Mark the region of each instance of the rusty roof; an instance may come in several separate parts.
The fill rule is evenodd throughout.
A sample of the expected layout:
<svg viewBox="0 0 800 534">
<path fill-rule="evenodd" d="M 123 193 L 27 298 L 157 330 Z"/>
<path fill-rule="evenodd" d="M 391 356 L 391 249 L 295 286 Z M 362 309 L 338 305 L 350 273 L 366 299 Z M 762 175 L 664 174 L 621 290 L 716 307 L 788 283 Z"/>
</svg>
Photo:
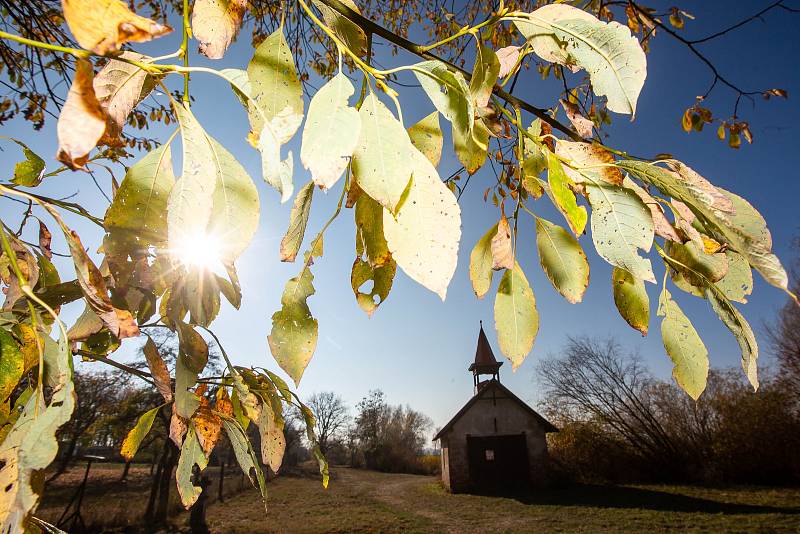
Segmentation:
<svg viewBox="0 0 800 534">
<path fill-rule="evenodd" d="M 468 369 L 470 371 L 476 370 L 480 371 L 489 370 L 494 373 L 502 364 L 502 362 L 498 362 L 494 355 L 485 333 L 482 327 L 482 321 L 481 324 L 477 344 L 475 359 Z"/>
</svg>

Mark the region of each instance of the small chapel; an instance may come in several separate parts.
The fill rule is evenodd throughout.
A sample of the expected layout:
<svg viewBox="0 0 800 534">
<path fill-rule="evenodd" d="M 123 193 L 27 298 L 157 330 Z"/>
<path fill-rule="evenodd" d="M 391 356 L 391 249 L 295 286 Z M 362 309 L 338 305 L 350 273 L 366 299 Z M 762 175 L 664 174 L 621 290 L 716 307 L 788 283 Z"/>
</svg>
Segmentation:
<svg viewBox="0 0 800 534">
<path fill-rule="evenodd" d="M 433 439 L 441 444 L 441 475 L 444 486 L 451 492 L 504 492 L 543 487 L 547 483 L 548 458 L 546 434 L 559 430 L 500 382 L 500 368 L 503 363 L 497 361 L 481 325 L 478 337 L 475 359 L 468 369 L 473 375 L 474 394 Z"/>
</svg>

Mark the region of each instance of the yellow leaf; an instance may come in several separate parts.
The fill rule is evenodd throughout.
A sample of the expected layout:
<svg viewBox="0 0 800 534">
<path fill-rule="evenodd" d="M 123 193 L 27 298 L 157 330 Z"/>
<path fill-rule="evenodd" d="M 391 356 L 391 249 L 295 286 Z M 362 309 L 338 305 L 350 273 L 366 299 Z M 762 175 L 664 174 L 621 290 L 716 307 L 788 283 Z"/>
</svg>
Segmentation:
<svg viewBox="0 0 800 534">
<path fill-rule="evenodd" d="M 125 3 L 119 0 L 62 0 L 64 17 L 77 42 L 84 48 L 101 55 L 119 49 L 124 42 L 144 42 L 173 31 L 170 27 L 138 15 L 129 10 Z"/>
</svg>

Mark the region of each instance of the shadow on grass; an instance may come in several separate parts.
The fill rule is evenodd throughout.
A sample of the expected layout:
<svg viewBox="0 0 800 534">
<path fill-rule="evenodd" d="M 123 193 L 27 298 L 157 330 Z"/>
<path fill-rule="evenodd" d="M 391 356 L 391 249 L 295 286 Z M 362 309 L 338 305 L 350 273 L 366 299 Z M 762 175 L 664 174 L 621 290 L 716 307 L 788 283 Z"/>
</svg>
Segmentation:
<svg viewBox="0 0 800 534">
<path fill-rule="evenodd" d="M 779 514 L 800 515 L 800 507 L 782 507 L 719 502 L 714 500 L 649 489 L 619 486 L 581 485 L 567 488 L 552 489 L 535 492 L 481 494 L 512 498 L 524 504 L 534 505 L 575 506 L 622 509 L 641 509 L 657 511 L 699 513 L 731 515 L 740 514 Z"/>
</svg>

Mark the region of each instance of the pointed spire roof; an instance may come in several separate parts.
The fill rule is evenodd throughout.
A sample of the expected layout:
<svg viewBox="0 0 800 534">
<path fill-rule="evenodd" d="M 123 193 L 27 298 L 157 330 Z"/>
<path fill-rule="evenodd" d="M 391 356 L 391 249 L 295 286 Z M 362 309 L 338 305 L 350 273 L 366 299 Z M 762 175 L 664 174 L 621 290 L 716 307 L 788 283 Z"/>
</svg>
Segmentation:
<svg viewBox="0 0 800 534">
<path fill-rule="evenodd" d="M 480 373 L 494 373 L 502 364 L 502 362 L 498 362 L 494 355 L 485 333 L 482 327 L 482 320 L 478 337 L 475 359 L 467 370 Z"/>
</svg>

